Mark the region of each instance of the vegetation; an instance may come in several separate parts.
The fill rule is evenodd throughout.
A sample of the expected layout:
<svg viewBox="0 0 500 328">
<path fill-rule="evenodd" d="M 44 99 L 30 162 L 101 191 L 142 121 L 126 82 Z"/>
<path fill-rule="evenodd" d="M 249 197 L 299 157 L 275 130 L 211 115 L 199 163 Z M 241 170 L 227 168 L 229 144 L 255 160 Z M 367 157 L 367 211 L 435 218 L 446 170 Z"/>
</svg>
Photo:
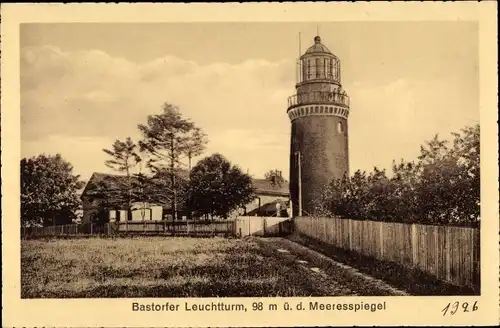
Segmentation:
<svg viewBox="0 0 500 328">
<path fill-rule="evenodd" d="M 113 144 L 111 150 L 103 149 L 105 153 L 112 157 L 112 159 L 106 161 L 105 165 L 119 172 L 125 172 L 127 178 L 124 180 L 117 181 L 118 185 L 113 188 L 103 184 L 100 187 L 107 190 L 101 190 L 108 196 L 107 199 L 108 205 L 124 205 L 125 203 L 129 219 L 131 216 L 133 203 L 137 189 L 141 189 L 136 187 L 138 181 L 136 179 L 132 179 L 133 176 L 131 170 L 141 162 L 141 158 L 137 152 L 137 146 L 130 137 L 124 141 L 116 140 Z"/>
<path fill-rule="evenodd" d="M 165 103 L 161 114 L 148 116 L 147 124 L 140 124 L 138 127 L 143 136 L 143 140 L 139 141 L 140 148 L 149 154 L 150 158 L 148 162 L 148 166 L 154 173 L 158 173 L 158 177 L 162 177 L 166 175 L 169 177 L 169 187 L 164 183 L 165 191 L 171 193 L 171 206 L 174 219 L 177 219 L 178 197 L 183 187 L 179 180 L 182 179 L 179 175 L 179 169 L 183 167 L 182 159 L 187 157 L 190 165 L 192 157 L 201 154 L 206 143 L 205 135 L 195 124 L 188 119 L 183 118 L 178 108 L 172 104 Z"/>
<path fill-rule="evenodd" d="M 264 177 L 272 183 L 273 185 L 280 186 L 285 183 L 287 182 L 285 178 L 284 179 L 280 170 L 274 169 L 275 170 L 271 170 L 265 173 Z"/>
<path fill-rule="evenodd" d="M 191 170 L 190 177 L 190 207 L 200 215 L 206 215 L 217 216 L 227 218 L 229 213 L 249 203 L 253 199 L 254 190 L 251 177 L 232 164 L 220 154 L 215 154 L 199 161 L 195 167 Z"/>
<path fill-rule="evenodd" d="M 83 186 L 83 182 L 79 180 L 79 176 L 73 174 L 73 167 L 58 154 L 54 156 L 42 154 L 39 156 L 21 160 L 20 164 L 21 172 L 21 226 L 48 225 L 70 224 L 76 217 L 76 212 L 80 206 L 80 201 L 78 196 L 78 192 Z"/>
<path fill-rule="evenodd" d="M 392 177 L 388 177 L 385 171 L 374 168 L 373 172 L 368 173 L 357 170 L 353 176 L 335 180 L 326 188 L 323 198 L 316 206 L 321 215 L 332 215 L 355 219 L 366 219 L 380 221 L 411 222 L 429 224 L 478 225 L 480 212 L 480 130 L 479 125 L 464 128 L 460 133 L 453 133 L 453 141 L 440 140 L 437 135 L 421 147 L 421 154 L 417 161 L 393 163 Z"/>
<path fill-rule="evenodd" d="M 89 298 L 144 297 L 260 297 L 374 295 L 395 295 L 379 282 L 368 280 L 338 265 L 325 263 L 324 259 L 297 245 L 273 238 L 264 240 L 252 239 L 139 237 L 108 239 L 95 238 L 38 240 L 23 240 L 21 246 L 21 298 Z M 297 259 L 306 259 L 309 265 L 323 268 L 327 278 L 300 264 Z M 289 249 L 291 253 L 284 255 L 276 250 L 281 247 Z"/>
</svg>

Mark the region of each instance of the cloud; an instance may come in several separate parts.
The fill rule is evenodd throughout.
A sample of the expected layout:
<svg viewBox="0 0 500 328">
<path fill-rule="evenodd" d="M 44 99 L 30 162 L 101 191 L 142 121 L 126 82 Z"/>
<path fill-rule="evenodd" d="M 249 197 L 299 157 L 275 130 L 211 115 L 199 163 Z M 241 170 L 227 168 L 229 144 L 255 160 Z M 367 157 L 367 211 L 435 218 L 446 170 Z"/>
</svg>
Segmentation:
<svg viewBox="0 0 500 328">
<path fill-rule="evenodd" d="M 465 126 L 479 122 L 479 110 L 477 100 L 471 93 L 476 92 L 467 85 L 463 85 L 460 80 L 447 79 L 445 78 L 422 81 L 400 78 L 387 84 L 371 85 L 356 84 L 350 93 L 351 97 L 351 113 L 349 119 L 350 158 L 351 166 L 351 171 L 359 169 L 369 171 L 376 167 L 390 169 L 392 160 L 415 160 L 420 153 L 420 146 L 437 134 L 442 138 L 450 139 L 450 132 L 457 132 Z"/>
<path fill-rule="evenodd" d="M 111 173 L 110 169 L 105 166 L 104 162 L 107 158 L 102 149 L 110 146 L 114 139 L 87 137 L 73 137 L 62 135 L 54 135 L 38 140 L 28 140 L 23 142 L 21 148 L 22 156 L 29 157 L 44 153 L 53 155 L 57 153 L 61 154 L 65 160 L 69 161 L 73 165 L 75 174 L 81 175 L 82 179 L 87 180 L 93 172 L 98 172 Z"/>
<path fill-rule="evenodd" d="M 287 165 L 288 138 L 282 138 L 288 130 L 289 122 L 286 113 L 286 97 L 293 93 L 294 75 L 294 63 L 283 61 L 274 63 L 263 60 L 250 60 L 237 64 L 216 63 L 204 65 L 170 56 L 143 63 L 136 63 L 120 58 L 114 58 L 99 50 L 65 52 L 56 47 L 46 46 L 42 47 L 26 47 L 21 50 L 21 124 L 24 156 L 45 152 L 60 152 L 74 162 L 75 170 L 88 173 L 90 167 L 96 170 L 104 167 L 102 149 L 110 145 L 114 139 L 130 136 L 138 137 L 137 125 L 146 122 L 147 115 L 160 112 L 162 104 L 166 101 L 179 106 L 184 115 L 192 119 L 206 131 L 211 141 L 207 151 L 228 153 L 235 163 L 249 167 L 251 163 L 244 163 L 257 153 L 265 157 L 274 158 L 277 151 L 283 153 L 285 159 L 281 165 Z M 261 176 L 268 168 L 263 167 L 255 172 Z M 81 151 L 85 156 L 76 155 L 76 150 Z"/>
<path fill-rule="evenodd" d="M 138 139 L 137 125 L 146 122 L 147 115 L 159 113 L 165 101 L 179 106 L 183 114 L 204 129 L 210 140 L 206 154 L 219 152 L 244 169 L 257 176 L 262 176 L 267 170 L 276 168 L 288 175 L 290 121 L 286 115 L 287 97 L 294 93 L 295 65 L 292 61 L 271 61 L 252 59 L 236 64 L 216 63 L 205 65 L 168 55 L 148 62 L 136 62 L 111 56 L 100 50 L 65 52 L 55 46 L 21 48 L 21 110 L 22 156 L 29 156 L 44 152 L 58 152 L 73 163 L 76 172 L 87 176 L 93 171 L 106 171 L 102 148 L 109 147 L 114 140 L 129 136 Z M 349 121 L 350 170 L 371 170 L 374 165 L 389 169 L 393 159 L 414 159 L 418 154 L 420 145 L 437 133 L 444 137 L 468 124 L 474 123 L 479 118 L 477 81 L 471 72 L 465 80 L 457 70 L 455 75 L 446 75 L 417 79 L 401 77 L 391 80 L 377 80 L 375 74 L 365 73 L 370 79 L 350 77 L 351 82 L 344 85 L 351 98 L 351 112 Z"/>
</svg>

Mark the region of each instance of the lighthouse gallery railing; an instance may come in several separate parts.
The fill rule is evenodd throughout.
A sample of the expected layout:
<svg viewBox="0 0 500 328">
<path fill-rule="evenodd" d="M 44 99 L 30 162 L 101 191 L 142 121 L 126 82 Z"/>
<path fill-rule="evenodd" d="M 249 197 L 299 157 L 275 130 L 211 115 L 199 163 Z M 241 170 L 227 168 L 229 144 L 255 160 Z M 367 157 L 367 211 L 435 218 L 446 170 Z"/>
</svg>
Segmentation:
<svg viewBox="0 0 500 328">
<path fill-rule="evenodd" d="M 325 104 L 339 105 L 342 106 L 349 107 L 350 103 L 349 97 L 345 94 L 336 92 L 320 91 L 312 91 L 314 92 L 301 93 L 288 97 L 288 108 L 289 108 L 301 105 L 314 104 L 318 103 Z"/>
</svg>

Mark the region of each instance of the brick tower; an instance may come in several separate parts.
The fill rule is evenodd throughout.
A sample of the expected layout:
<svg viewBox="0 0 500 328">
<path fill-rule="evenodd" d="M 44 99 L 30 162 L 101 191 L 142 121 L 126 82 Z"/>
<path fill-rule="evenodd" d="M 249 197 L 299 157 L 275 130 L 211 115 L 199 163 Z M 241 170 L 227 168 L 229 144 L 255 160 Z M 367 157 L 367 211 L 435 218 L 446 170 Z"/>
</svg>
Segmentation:
<svg viewBox="0 0 500 328">
<path fill-rule="evenodd" d="M 298 73 L 295 95 L 289 97 L 287 113 L 291 121 L 290 181 L 290 191 L 293 208 L 293 216 L 299 216 L 299 199 L 302 199 L 302 216 L 315 215 L 315 203 L 321 201 L 325 185 L 329 184 L 334 178 L 341 178 L 344 174 L 348 174 L 348 132 L 349 98 L 341 85 L 341 78 L 340 61 L 326 46 L 321 43 L 321 37 L 315 36 L 313 45 L 300 57 L 298 64 Z"/>
</svg>

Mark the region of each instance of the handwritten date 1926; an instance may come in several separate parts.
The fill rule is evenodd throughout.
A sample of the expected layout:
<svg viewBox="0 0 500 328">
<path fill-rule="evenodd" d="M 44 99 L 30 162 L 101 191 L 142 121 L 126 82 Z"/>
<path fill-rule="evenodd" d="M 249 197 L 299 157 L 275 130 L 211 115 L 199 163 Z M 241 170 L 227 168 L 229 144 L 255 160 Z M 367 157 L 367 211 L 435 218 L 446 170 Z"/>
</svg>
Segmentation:
<svg viewBox="0 0 500 328">
<path fill-rule="evenodd" d="M 476 301 L 472 304 L 471 304 L 467 302 L 461 302 L 457 301 L 452 303 L 451 302 L 446 305 L 447 306 L 442 309 L 443 316 L 448 315 L 454 315 L 458 312 L 464 312 L 464 313 L 477 311 L 478 309 L 478 301 Z"/>
</svg>

